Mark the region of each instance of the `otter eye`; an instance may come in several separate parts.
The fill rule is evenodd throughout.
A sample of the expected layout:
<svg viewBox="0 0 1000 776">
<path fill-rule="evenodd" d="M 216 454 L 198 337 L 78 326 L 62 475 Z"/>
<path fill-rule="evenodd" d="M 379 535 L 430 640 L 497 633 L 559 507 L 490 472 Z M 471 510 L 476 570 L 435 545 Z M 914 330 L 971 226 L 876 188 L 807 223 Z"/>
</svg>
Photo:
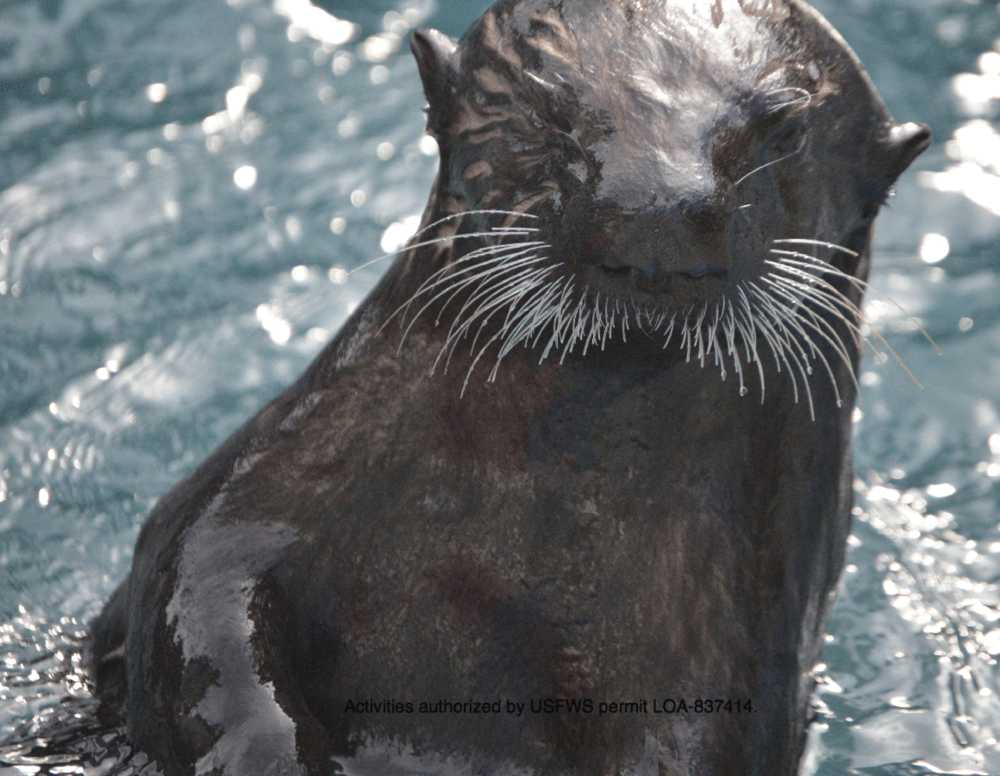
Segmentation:
<svg viewBox="0 0 1000 776">
<path fill-rule="evenodd" d="M 528 122 L 534 131 L 541 133 L 547 132 L 550 128 L 549 124 L 541 114 L 536 110 L 531 108 L 525 109 L 525 115 Z"/>
<path fill-rule="evenodd" d="M 564 116 L 550 111 L 545 118 L 548 124 L 554 129 L 563 135 L 571 136 L 573 131 L 572 123 Z"/>
<path fill-rule="evenodd" d="M 797 87 L 783 87 L 769 92 L 754 103 L 751 116 L 751 123 L 766 137 L 782 137 L 793 131 L 799 132 L 807 114 L 807 110 L 812 102 L 812 95 L 807 90 Z"/>
<path fill-rule="evenodd" d="M 767 155 L 772 158 L 778 158 L 795 154 L 801 150 L 806 140 L 807 128 L 806 124 L 799 116 L 789 118 L 770 129 L 766 137 Z"/>
<path fill-rule="evenodd" d="M 538 106 L 527 109 L 526 114 L 527 118 L 532 127 L 538 132 L 564 134 L 568 135 L 572 133 L 572 125 L 563 117 L 544 106 Z"/>
<path fill-rule="evenodd" d="M 768 159 L 775 159 L 794 154 L 800 151 L 806 139 L 808 114 L 807 109 L 811 103 L 811 95 L 804 89 L 790 87 L 773 90 L 756 107 L 754 123 L 761 138 Z"/>
<path fill-rule="evenodd" d="M 764 120 L 779 121 L 805 111 L 812 103 L 813 95 L 807 90 L 800 87 L 783 87 L 772 90 L 765 95 L 759 104 L 757 110 Z"/>
<path fill-rule="evenodd" d="M 558 126 L 553 126 L 553 132 L 559 142 L 564 155 L 568 158 L 574 161 L 582 161 L 585 167 L 589 167 L 589 156 L 579 141 L 574 135 L 570 127 L 563 128 Z"/>
</svg>

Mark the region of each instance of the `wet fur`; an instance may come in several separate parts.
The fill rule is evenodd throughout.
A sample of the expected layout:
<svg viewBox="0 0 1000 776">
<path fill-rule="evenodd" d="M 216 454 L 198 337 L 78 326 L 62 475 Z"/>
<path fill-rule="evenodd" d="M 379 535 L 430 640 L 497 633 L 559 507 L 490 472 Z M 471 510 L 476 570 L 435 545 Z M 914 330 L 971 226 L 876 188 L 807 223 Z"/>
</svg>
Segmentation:
<svg viewBox="0 0 1000 776">
<path fill-rule="evenodd" d="M 825 612 L 841 569 L 851 504 L 850 438 L 860 337 L 855 330 L 869 267 L 871 223 L 890 184 L 927 142 L 922 129 L 894 126 L 862 70 L 840 39 L 802 2 L 725 1 L 685 18 L 662 2 L 507 0 L 483 17 L 458 47 L 437 33 L 420 33 L 414 44 L 430 105 L 429 126 L 442 147 L 441 169 L 419 235 L 308 371 L 161 501 L 141 531 L 131 575 L 94 625 L 94 663 L 107 710 L 124 715 L 132 739 L 171 775 L 327 773 L 329 760 L 392 739 L 456 761 L 469 773 L 714 775 L 793 774 L 804 746 L 813 665 L 819 654 Z M 490 717 L 345 714 L 347 699 L 497 699 L 750 698 L 753 714 L 597 718 L 568 714 Z M 774 110 L 786 121 L 806 121 L 805 145 L 768 157 L 770 133 L 747 129 Z M 471 285 L 454 285 L 464 267 L 482 273 Z M 724 381 L 700 368 L 703 361 L 738 379 Z M 669 320 L 675 321 L 673 347 L 663 348 Z M 717 275 L 695 279 L 707 260 Z"/>
</svg>

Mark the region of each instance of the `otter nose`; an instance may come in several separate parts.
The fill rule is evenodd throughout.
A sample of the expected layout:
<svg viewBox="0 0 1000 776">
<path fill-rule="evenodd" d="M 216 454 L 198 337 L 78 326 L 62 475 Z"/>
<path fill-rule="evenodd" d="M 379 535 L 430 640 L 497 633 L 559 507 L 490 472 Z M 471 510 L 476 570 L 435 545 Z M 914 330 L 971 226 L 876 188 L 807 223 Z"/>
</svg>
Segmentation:
<svg viewBox="0 0 1000 776">
<path fill-rule="evenodd" d="M 725 227 L 725 220 L 722 204 L 716 196 L 699 196 L 682 199 L 675 207 L 675 218 L 682 228 L 697 233 L 707 234 L 721 232 Z"/>
<path fill-rule="evenodd" d="M 661 195 L 642 208 L 626 209 L 613 200 L 604 199 L 595 201 L 582 197 L 572 203 L 565 224 L 564 242 L 582 265 L 598 266 L 610 275 L 626 277 L 633 274 L 645 284 L 659 285 L 672 276 L 695 280 L 726 279 L 730 271 L 728 217 L 721 197 L 707 187 L 698 191 L 674 192 L 668 198 Z"/>
<path fill-rule="evenodd" d="M 694 279 L 713 278 L 725 279 L 729 271 L 729 253 L 727 247 L 727 220 L 723 206 L 716 196 L 701 196 L 683 199 L 676 207 L 674 213 L 666 217 L 676 225 L 678 238 L 676 245 L 677 249 L 672 256 L 665 257 L 667 264 L 673 266 L 675 272 Z"/>
<path fill-rule="evenodd" d="M 670 275 L 678 275 L 697 280 L 712 278 L 724 279 L 729 275 L 730 261 L 728 248 L 727 221 L 724 210 L 714 197 L 688 197 L 662 208 L 651 208 L 630 218 L 623 231 L 625 239 L 619 242 L 619 262 L 637 269 L 650 280 Z"/>
</svg>

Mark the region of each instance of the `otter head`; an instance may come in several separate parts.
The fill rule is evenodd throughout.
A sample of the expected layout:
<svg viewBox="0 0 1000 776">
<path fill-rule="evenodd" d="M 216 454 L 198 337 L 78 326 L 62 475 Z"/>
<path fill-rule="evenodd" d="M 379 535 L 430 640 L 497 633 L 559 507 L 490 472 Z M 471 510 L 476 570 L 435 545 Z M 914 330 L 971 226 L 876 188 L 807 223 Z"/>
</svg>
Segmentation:
<svg viewBox="0 0 1000 776">
<path fill-rule="evenodd" d="M 793 323 L 804 332 L 822 328 L 816 321 L 804 327 L 798 310 L 804 300 L 842 312 L 846 306 L 831 296 L 845 278 L 863 275 L 871 224 L 897 177 L 929 144 L 929 130 L 916 124 L 895 125 L 856 57 L 824 20 L 798 0 L 732 0 L 687 4 L 661 0 L 505 0 L 492 7 L 457 44 L 434 30 L 417 32 L 413 45 L 429 104 L 428 127 L 442 150 L 437 196 L 470 215 L 476 232 L 489 232 L 499 210 L 512 213 L 506 224 L 535 230 L 520 244 L 544 246 L 512 253 L 534 285 L 532 301 L 548 293 L 549 327 L 557 328 L 575 309 L 606 328 L 628 308 L 671 336 L 680 319 L 691 343 L 704 334 L 701 357 L 714 343 L 703 330 L 715 322 L 714 346 L 734 351 L 725 341 L 760 335 L 776 349 Z M 754 309 L 766 304 L 763 321 L 755 320 Z M 570 334 L 553 335 L 558 346 Z"/>
</svg>

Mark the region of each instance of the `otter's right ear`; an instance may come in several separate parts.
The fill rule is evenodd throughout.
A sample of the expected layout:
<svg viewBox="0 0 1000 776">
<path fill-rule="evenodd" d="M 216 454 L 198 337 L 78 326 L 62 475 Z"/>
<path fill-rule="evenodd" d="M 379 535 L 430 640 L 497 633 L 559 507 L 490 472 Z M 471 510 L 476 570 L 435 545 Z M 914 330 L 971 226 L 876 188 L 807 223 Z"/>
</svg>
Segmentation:
<svg viewBox="0 0 1000 776">
<path fill-rule="evenodd" d="M 894 182 L 931 144 L 932 136 L 930 129 L 922 124 L 909 123 L 891 126 L 887 142 L 890 184 Z"/>
<path fill-rule="evenodd" d="M 450 107 L 458 69 L 457 54 L 458 44 L 446 35 L 434 29 L 417 29 L 412 36 L 411 47 L 416 60 L 429 106 L 428 127 L 432 132 L 439 128 Z"/>
</svg>

